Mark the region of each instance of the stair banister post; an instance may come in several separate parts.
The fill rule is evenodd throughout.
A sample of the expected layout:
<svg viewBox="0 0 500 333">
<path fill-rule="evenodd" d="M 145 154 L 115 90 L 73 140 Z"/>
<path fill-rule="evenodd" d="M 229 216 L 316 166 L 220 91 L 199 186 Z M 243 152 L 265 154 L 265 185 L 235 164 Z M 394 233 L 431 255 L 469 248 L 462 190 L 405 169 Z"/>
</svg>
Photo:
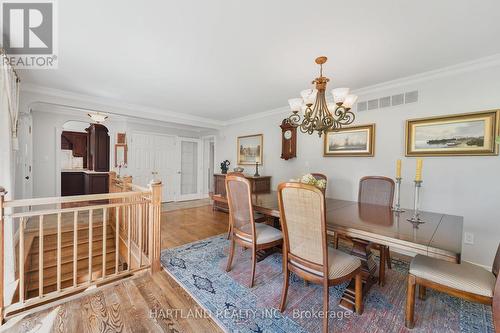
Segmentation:
<svg viewBox="0 0 500 333">
<path fill-rule="evenodd" d="M 0 187 L 0 325 L 3 324 L 4 318 L 4 312 L 3 314 L 4 308 L 4 266 L 5 262 L 4 257 L 5 254 L 4 249 L 4 206 L 5 196 L 8 192 L 2 187 Z"/>
<path fill-rule="evenodd" d="M 150 229 L 149 236 L 150 234 L 150 247 L 151 273 L 157 272 L 161 270 L 160 256 L 161 248 L 161 239 L 160 235 L 161 225 L 161 213 L 162 191 L 162 182 L 158 180 L 150 183 L 150 186 L 152 194 L 151 204 L 152 206 L 152 214 L 150 214 Z"/>
<path fill-rule="evenodd" d="M 113 193 L 116 192 L 115 188 L 116 176 L 116 172 L 112 171 L 111 170 L 108 174 L 108 183 L 109 181 L 108 187 L 108 191 L 109 193 Z M 109 212 L 109 219 L 110 221 L 114 221 L 116 217 L 115 216 L 115 211 L 114 209 L 110 209 Z M 119 199 L 114 199 L 116 200 L 110 200 L 110 203 L 115 203 L 119 201 Z"/>
</svg>

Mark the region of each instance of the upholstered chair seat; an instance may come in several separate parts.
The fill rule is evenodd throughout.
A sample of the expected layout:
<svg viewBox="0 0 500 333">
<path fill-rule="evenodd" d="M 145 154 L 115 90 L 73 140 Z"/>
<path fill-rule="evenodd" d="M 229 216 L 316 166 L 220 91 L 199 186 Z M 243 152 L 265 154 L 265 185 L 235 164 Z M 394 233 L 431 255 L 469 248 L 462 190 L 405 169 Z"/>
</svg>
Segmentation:
<svg viewBox="0 0 500 333">
<path fill-rule="evenodd" d="M 445 285 L 452 288 L 463 291 L 488 297 L 492 297 L 495 286 L 496 278 L 494 274 L 479 266 L 464 262 L 457 264 L 421 255 L 417 255 L 412 261 L 410 267 L 410 274 L 441 285 Z"/>
<path fill-rule="evenodd" d="M 281 231 L 273 227 L 266 224 L 260 223 L 256 223 L 255 226 L 256 240 L 256 244 L 260 244 L 269 243 L 279 240 L 283 238 Z M 252 233 L 251 226 L 249 223 L 241 228 L 241 231 L 250 234 Z M 253 239 L 239 236 L 241 238 L 250 242 Z"/>
<path fill-rule="evenodd" d="M 426 288 L 429 288 L 471 301 L 493 306 L 493 317 L 496 323 L 499 324 L 500 320 L 499 306 L 500 302 L 500 279 L 498 278 L 500 269 L 500 245 L 499 243 L 492 267 L 492 271 L 490 272 L 480 266 L 465 262 L 459 264 L 448 262 L 442 260 L 420 255 L 415 256 L 411 263 L 407 281 L 407 292 L 405 322 L 405 326 L 410 329 L 414 327 L 415 321 L 414 315 L 415 305 L 415 295 L 416 287 L 419 286 L 419 298 L 425 301 Z M 497 332 L 499 332 L 500 325 L 496 326 Z"/>
<path fill-rule="evenodd" d="M 332 248 L 328 248 L 329 279 L 338 279 L 342 277 L 350 274 L 360 267 L 361 263 L 360 259 L 339 250 Z M 311 273 L 319 276 L 323 276 L 323 273 L 320 271 L 316 271 L 310 268 L 308 268 L 292 260 L 291 259 L 291 263 L 296 266 Z"/>
</svg>

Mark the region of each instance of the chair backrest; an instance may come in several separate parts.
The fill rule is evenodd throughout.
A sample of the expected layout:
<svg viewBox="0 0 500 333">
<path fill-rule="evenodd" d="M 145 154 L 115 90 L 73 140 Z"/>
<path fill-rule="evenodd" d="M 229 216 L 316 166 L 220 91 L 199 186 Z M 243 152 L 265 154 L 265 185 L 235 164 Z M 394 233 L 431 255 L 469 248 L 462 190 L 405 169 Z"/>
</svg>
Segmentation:
<svg viewBox="0 0 500 333">
<path fill-rule="evenodd" d="M 369 176 L 361 178 L 359 183 L 358 202 L 392 207 L 393 203 L 395 183 L 391 178 L 380 176 Z"/>
<path fill-rule="evenodd" d="M 492 269 L 493 274 L 497 277 L 496 282 L 493 298 L 493 314 L 494 326 L 497 333 L 500 333 L 500 279 L 498 275 L 500 267 L 500 244 L 499 244 L 493 264 Z"/>
<path fill-rule="evenodd" d="M 238 234 L 255 240 L 255 229 L 251 195 L 251 184 L 246 178 L 238 174 L 228 174 L 225 179 L 230 221 L 233 231 Z"/>
<path fill-rule="evenodd" d="M 284 240 L 284 260 L 292 260 L 303 266 L 310 268 L 316 271 L 320 271 L 327 276 L 328 263 L 327 250 L 327 242 L 325 208 L 325 201 L 323 192 L 315 186 L 301 183 L 290 182 L 288 183 L 281 183 L 278 187 L 278 195 L 280 211 L 280 218 Z"/>
</svg>

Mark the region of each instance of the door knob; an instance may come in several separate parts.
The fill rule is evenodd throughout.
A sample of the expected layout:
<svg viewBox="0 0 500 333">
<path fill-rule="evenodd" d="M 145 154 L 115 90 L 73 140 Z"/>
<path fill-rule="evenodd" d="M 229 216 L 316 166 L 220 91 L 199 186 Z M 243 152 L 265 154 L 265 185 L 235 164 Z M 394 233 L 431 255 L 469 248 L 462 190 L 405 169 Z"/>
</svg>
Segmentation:
<svg viewBox="0 0 500 333">
<path fill-rule="evenodd" d="M 30 177 L 29 176 L 25 176 L 25 179 L 28 180 L 29 180 Z"/>
</svg>

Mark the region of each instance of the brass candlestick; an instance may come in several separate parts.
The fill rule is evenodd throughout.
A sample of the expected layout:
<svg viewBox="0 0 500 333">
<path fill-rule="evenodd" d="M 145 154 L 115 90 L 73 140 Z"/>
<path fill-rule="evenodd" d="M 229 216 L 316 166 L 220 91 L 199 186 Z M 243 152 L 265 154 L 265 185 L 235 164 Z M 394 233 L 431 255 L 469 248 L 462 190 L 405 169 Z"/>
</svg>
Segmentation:
<svg viewBox="0 0 500 333">
<path fill-rule="evenodd" d="M 414 212 L 412 217 L 406 220 L 410 222 L 415 226 L 418 226 L 418 224 L 426 223 L 420 217 L 419 207 L 420 205 L 420 189 L 422 185 L 423 181 L 419 180 L 414 181 L 415 185 L 414 206 Z"/>
<path fill-rule="evenodd" d="M 404 211 L 400 206 L 400 189 L 402 178 L 400 177 L 396 177 L 396 193 L 395 198 L 396 196 L 396 202 L 392 210 L 395 212 L 404 212 Z"/>
</svg>

